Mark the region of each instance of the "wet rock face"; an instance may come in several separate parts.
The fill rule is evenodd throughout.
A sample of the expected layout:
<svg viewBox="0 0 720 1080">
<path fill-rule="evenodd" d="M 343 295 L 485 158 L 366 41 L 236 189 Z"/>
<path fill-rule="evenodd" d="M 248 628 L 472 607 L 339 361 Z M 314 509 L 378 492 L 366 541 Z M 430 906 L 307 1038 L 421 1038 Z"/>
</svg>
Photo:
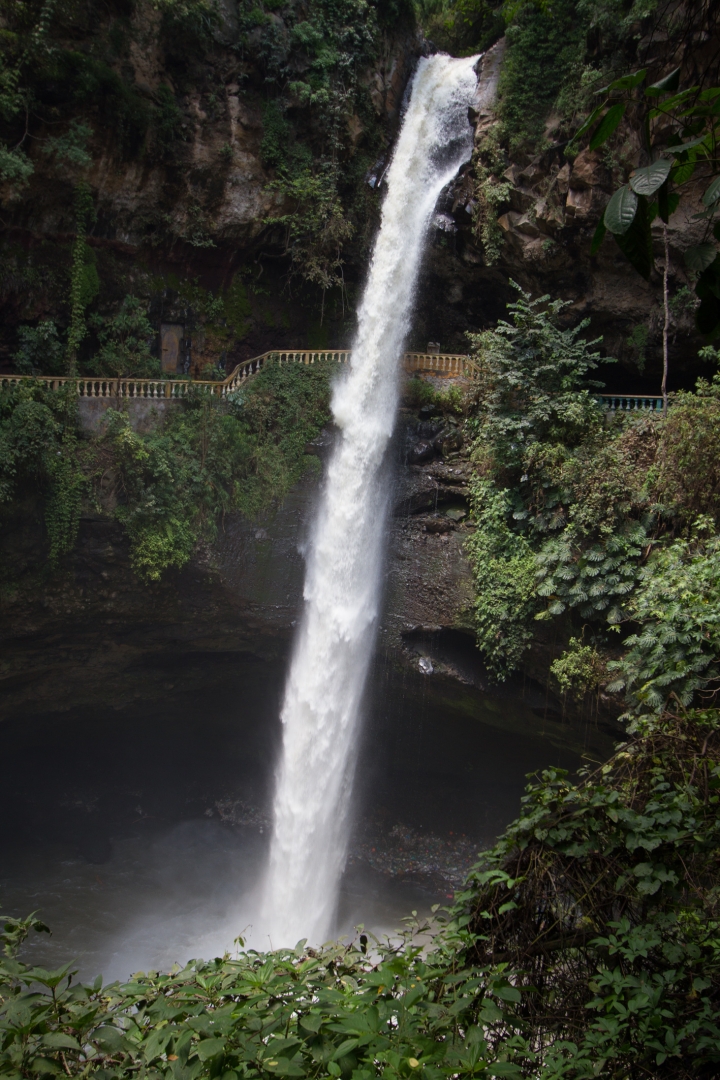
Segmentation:
<svg viewBox="0 0 720 1080">
<path fill-rule="evenodd" d="M 419 420 L 406 420 L 404 427 L 405 451 L 405 460 L 407 464 L 416 465 L 429 462 L 457 452 L 462 448 L 463 438 L 458 422 L 452 416 L 448 419 L 434 416 L 434 406 L 425 406 L 419 410 Z"/>
<path fill-rule="evenodd" d="M 474 593 L 471 569 L 463 549 L 470 527 L 465 524 L 468 512 L 467 499 L 471 468 L 458 451 L 449 449 L 449 438 L 438 443 L 442 432 L 454 432 L 455 426 L 439 417 L 429 418 L 422 408 L 419 415 L 411 409 L 401 412 L 397 442 L 399 460 L 389 546 L 385 612 L 381 627 L 380 644 L 395 650 L 405 650 L 404 637 L 414 626 L 460 630 L 474 644 L 472 608 Z M 431 445 L 419 438 L 420 433 L 428 433 L 431 424 L 439 430 Z M 414 452 L 420 446 L 431 446 L 432 452 L 418 461 Z"/>
</svg>

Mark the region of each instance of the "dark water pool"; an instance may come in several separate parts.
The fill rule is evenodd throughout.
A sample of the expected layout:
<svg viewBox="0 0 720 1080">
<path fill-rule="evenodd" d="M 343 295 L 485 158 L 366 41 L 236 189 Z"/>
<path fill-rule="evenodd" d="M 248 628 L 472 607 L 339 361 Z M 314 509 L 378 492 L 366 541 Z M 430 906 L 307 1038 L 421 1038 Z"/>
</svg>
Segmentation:
<svg viewBox="0 0 720 1080">
<path fill-rule="evenodd" d="M 0 911 L 17 916 L 37 910 L 53 929 L 53 937 L 38 936 L 29 948 L 36 962 L 55 965 L 75 957 L 83 976 L 115 977 L 221 952 L 242 931 L 257 948 L 271 943 L 253 939 L 253 891 L 262 868 L 268 837 L 273 765 L 280 735 L 278 719 L 285 665 L 244 656 L 200 657 L 191 660 L 207 666 L 207 688 L 116 711 L 86 708 L 11 721 L 3 726 L 3 781 L 0 793 Z M 517 812 L 527 774 L 552 764 L 576 770 L 584 754 L 598 760 L 610 750 L 610 739 L 593 728 L 548 721 L 531 697 L 512 689 L 496 697 L 441 675 L 428 676 L 378 659 L 373 670 L 361 746 L 358 750 L 354 829 L 338 914 L 338 932 L 347 932 L 359 922 L 380 931 L 391 931 L 412 908 L 422 912 L 450 897 L 479 850 L 488 845 Z"/>
</svg>

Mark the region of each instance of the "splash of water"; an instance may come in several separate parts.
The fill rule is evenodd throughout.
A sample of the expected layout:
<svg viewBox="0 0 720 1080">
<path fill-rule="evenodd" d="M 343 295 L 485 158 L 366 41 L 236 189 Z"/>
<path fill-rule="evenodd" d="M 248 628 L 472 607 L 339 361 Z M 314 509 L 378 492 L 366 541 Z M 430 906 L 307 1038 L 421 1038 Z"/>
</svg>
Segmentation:
<svg viewBox="0 0 720 1080">
<path fill-rule="evenodd" d="M 400 364 L 425 237 L 440 192 L 471 154 L 472 136 L 466 113 L 476 88 L 475 57 L 460 60 L 440 55 L 419 61 L 406 114 L 387 178 L 387 190 L 347 378 L 335 385 L 332 410 L 341 435 L 333 453 L 313 533 L 306 574 L 303 618 L 297 637 L 282 710 L 283 743 L 274 804 L 274 825 L 264 903 L 266 929 L 274 946 L 292 945 L 302 937 L 318 943 L 330 933 L 347 846 L 348 814 L 360 704 L 372 648 L 379 607 L 387 486 L 382 481 L 382 466 L 398 408 Z"/>
</svg>

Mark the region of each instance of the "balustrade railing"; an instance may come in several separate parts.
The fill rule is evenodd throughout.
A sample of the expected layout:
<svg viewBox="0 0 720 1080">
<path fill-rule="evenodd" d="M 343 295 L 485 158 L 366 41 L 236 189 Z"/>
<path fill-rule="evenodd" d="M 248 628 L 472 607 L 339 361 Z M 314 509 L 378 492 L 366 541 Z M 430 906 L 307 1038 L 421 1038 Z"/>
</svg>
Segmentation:
<svg viewBox="0 0 720 1080">
<path fill-rule="evenodd" d="M 596 396 L 597 400 L 607 409 L 612 412 L 648 412 L 663 413 L 663 397 L 650 395 L 613 395 L 601 394 Z"/>
<path fill-rule="evenodd" d="M 426 371 L 444 375 L 462 376 L 467 374 L 473 365 L 471 358 L 461 354 L 429 354 L 407 352 L 404 357 L 404 364 L 407 371 Z"/>
<path fill-rule="evenodd" d="M 35 379 L 57 390 L 67 384 L 74 384 L 81 398 L 168 400 L 185 398 L 192 387 L 203 387 L 224 398 L 259 373 L 269 360 L 281 364 L 298 363 L 308 365 L 323 363 L 347 363 L 351 355 L 351 350 L 272 350 L 237 365 L 230 375 L 223 381 L 176 379 L 162 379 L 104 378 L 0 375 L 0 387 Z M 446 376 L 461 376 L 469 373 L 474 363 L 469 357 L 459 354 L 440 354 L 406 353 L 403 358 L 406 372 L 424 371 Z"/>
</svg>

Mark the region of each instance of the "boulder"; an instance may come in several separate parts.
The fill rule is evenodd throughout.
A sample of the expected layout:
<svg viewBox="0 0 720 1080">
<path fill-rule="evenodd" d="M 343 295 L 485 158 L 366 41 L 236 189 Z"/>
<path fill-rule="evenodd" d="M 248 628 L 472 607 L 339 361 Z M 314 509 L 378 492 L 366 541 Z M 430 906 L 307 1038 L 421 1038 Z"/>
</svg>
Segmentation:
<svg viewBox="0 0 720 1080">
<path fill-rule="evenodd" d="M 409 448 L 407 459 L 410 464 L 419 464 L 432 458 L 435 454 L 435 447 L 429 442 L 421 440 Z"/>
<path fill-rule="evenodd" d="M 587 218 L 591 211 L 593 190 L 589 188 L 583 189 L 575 189 L 571 187 L 568 192 L 566 203 L 566 216 L 575 220 Z"/>
<path fill-rule="evenodd" d="M 582 191 L 595 187 L 606 188 L 610 181 L 610 173 L 598 152 L 585 149 L 578 154 L 573 163 L 569 178 L 569 188 Z"/>
</svg>

